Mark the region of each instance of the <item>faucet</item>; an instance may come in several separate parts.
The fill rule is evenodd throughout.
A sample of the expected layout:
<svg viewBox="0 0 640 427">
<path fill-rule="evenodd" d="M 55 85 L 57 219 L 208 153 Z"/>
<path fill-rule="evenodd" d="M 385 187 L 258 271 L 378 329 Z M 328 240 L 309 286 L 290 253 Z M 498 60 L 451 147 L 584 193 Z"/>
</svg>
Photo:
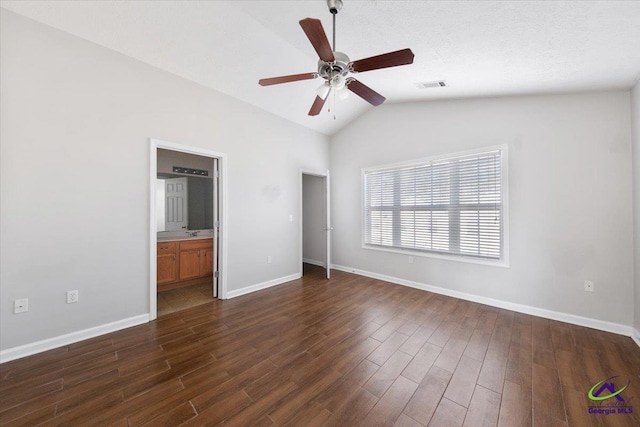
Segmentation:
<svg viewBox="0 0 640 427">
<path fill-rule="evenodd" d="M 199 231 L 187 231 L 188 236 L 193 237 L 199 236 L 198 235 Z"/>
</svg>

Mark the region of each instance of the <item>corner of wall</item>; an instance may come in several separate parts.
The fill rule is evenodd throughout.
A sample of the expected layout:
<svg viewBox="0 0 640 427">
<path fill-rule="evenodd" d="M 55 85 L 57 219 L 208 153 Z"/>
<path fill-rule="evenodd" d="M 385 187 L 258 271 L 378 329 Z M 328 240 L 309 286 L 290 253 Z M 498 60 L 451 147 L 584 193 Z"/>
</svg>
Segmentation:
<svg viewBox="0 0 640 427">
<path fill-rule="evenodd" d="M 640 347 L 640 333 L 637 328 L 632 328 L 631 337 L 636 344 Z"/>
</svg>

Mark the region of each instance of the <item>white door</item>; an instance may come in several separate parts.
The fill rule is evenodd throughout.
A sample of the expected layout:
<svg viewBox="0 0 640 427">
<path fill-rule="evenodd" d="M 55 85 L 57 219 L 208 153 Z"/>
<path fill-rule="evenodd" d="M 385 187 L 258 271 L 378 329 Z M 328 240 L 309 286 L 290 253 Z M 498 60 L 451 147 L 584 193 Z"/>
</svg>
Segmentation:
<svg viewBox="0 0 640 427">
<path fill-rule="evenodd" d="M 326 225 L 325 229 L 326 237 L 326 265 L 326 275 L 327 279 L 330 279 L 331 263 L 331 233 L 333 228 L 331 227 L 330 210 L 330 176 L 328 170 L 325 179 L 325 203 L 326 213 L 325 211 Z"/>
<path fill-rule="evenodd" d="M 213 173 L 213 252 L 213 296 L 217 298 L 218 296 L 219 270 L 219 235 L 220 231 L 219 204 L 219 170 L 218 159 L 213 158 L 213 162 L 214 166 Z"/>
<path fill-rule="evenodd" d="M 187 177 L 183 178 L 173 178 L 165 180 L 165 203 L 166 215 L 165 219 L 166 223 L 166 231 L 186 230 L 188 225 L 187 198 Z"/>
</svg>

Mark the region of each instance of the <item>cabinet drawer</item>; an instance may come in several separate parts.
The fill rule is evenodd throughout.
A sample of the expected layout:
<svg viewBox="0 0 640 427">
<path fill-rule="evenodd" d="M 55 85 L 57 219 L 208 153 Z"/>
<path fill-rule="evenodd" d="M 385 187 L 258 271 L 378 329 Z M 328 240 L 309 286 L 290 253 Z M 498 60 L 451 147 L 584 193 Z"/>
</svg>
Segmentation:
<svg viewBox="0 0 640 427">
<path fill-rule="evenodd" d="M 185 241 L 180 241 L 180 252 L 184 251 L 204 249 L 213 248 L 213 239 L 199 239 L 201 240 Z"/>
<path fill-rule="evenodd" d="M 160 254 L 175 253 L 176 249 L 176 242 L 163 242 L 161 243 L 157 243 L 157 253 Z"/>
</svg>

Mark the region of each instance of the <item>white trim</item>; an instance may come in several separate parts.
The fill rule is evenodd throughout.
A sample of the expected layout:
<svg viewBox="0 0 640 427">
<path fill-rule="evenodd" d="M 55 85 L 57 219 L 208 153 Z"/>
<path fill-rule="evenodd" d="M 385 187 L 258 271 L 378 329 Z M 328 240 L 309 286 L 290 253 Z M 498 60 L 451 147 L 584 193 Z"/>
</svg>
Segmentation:
<svg viewBox="0 0 640 427">
<path fill-rule="evenodd" d="M 422 290 L 500 308 L 522 313 L 573 324 L 632 337 L 638 343 L 640 340 L 640 334 L 635 339 L 632 335 L 633 328 L 629 326 L 571 314 L 549 310 L 511 302 L 490 298 L 430 285 L 408 280 L 334 264 L 332 268 L 342 271 L 352 273 Z"/>
<path fill-rule="evenodd" d="M 150 199 L 149 204 L 149 278 L 149 297 L 150 301 L 149 308 L 149 319 L 153 320 L 157 318 L 157 239 L 156 196 L 157 192 L 156 188 L 157 176 L 157 144 L 154 140 L 150 140 L 150 166 L 149 195 Z"/>
<path fill-rule="evenodd" d="M 414 159 L 407 160 L 393 163 L 362 168 L 363 171 L 379 171 L 390 170 L 407 166 L 412 166 L 418 164 L 431 162 L 446 159 L 448 160 L 470 156 L 476 154 L 483 153 L 491 151 L 504 150 L 508 149 L 508 144 L 497 145 L 485 147 L 481 147 L 469 150 L 451 153 L 447 153 Z"/>
<path fill-rule="evenodd" d="M 95 337 L 150 322 L 149 321 L 149 314 L 144 314 L 98 326 L 74 332 L 15 347 L 0 351 L 0 364 L 35 354 Z"/>
<path fill-rule="evenodd" d="M 219 192 L 220 196 L 219 219 L 220 228 L 219 243 L 221 259 L 219 261 L 219 300 L 228 298 L 227 294 L 228 250 L 228 228 L 227 224 L 228 214 L 228 193 L 227 189 L 228 177 L 227 154 L 204 149 L 199 147 L 188 146 L 152 138 L 150 138 L 150 149 L 149 216 L 149 244 L 150 248 L 149 273 L 149 292 L 150 304 L 149 317 L 151 321 L 157 318 L 156 247 L 157 239 L 155 201 L 156 195 L 155 188 L 157 176 L 157 152 L 158 148 L 198 155 L 218 159 L 218 164 L 220 175 L 219 179 L 220 185 Z"/>
<path fill-rule="evenodd" d="M 303 258 L 303 263 L 306 263 L 319 266 L 324 268 L 325 267 L 325 263 L 322 261 L 315 260 L 307 258 Z"/>
<path fill-rule="evenodd" d="M 509 196 L 509 151 L 508 144 L 500 146 L 502 149 L 502 156 L 501 171 L 503 190 L 503 201 L 502 205 L 503 209 L 503 260 L 505 268 L 510 266 L 510 235 Z"/>
<path fill-rule="evenodd" d="M 631 337 L 636 344 L 640 347 L 640 333 L 637 328 L 632 328 L 631 335 Z"/>
<path fill-rule="evenodd" d="M 301 273 L 295 273 L 290 275 L 274 279 L 246 287 L 236 290 L 227 292 L 227 298 L 233 298 L 244 295 L 275 286 L 298 279 L 302 277 Z"/>
<path fill-rule="evenodd" d="M 361 245 L 362 249 L 404 254 L 414 256 L 485 265 L 506 268 L 510 268 L 510 253 L 509 238 L 510 234 L 509 221 L 509 180 L 508 143 L 494 146 L 484 147 L 459 152 L 403 161 L 390 164 L 361 168 L 360 214 L 361 224 Z M 502 258 L 498 260 L 454 254 L 439 253 L 431 251 L 372 245 L 365 243 L 366 216 L 365 211 L 365 176 L 366 172 L 387 170 L 445 159 L 452 159 L 497 150 L 501 150 L 501 179 L 503 200 L 502 204 L 503 212 L 503 237 Z"/>
<path fill-rule="evenodd" d="M 448 254 L 444 254 L 404 248 L 380 246 L 367 244 L 363 244 L 360 248 L 367 250 L 382 251 L 380 252 L 395 253 L 410 256 L 436 259 L 440 259 L 448 261 L 461 262 L 484 265 L 496 267 L 509 268 L 509 263 L 501 260 L 494 260 L 461 255 Z"/>
</svg>

